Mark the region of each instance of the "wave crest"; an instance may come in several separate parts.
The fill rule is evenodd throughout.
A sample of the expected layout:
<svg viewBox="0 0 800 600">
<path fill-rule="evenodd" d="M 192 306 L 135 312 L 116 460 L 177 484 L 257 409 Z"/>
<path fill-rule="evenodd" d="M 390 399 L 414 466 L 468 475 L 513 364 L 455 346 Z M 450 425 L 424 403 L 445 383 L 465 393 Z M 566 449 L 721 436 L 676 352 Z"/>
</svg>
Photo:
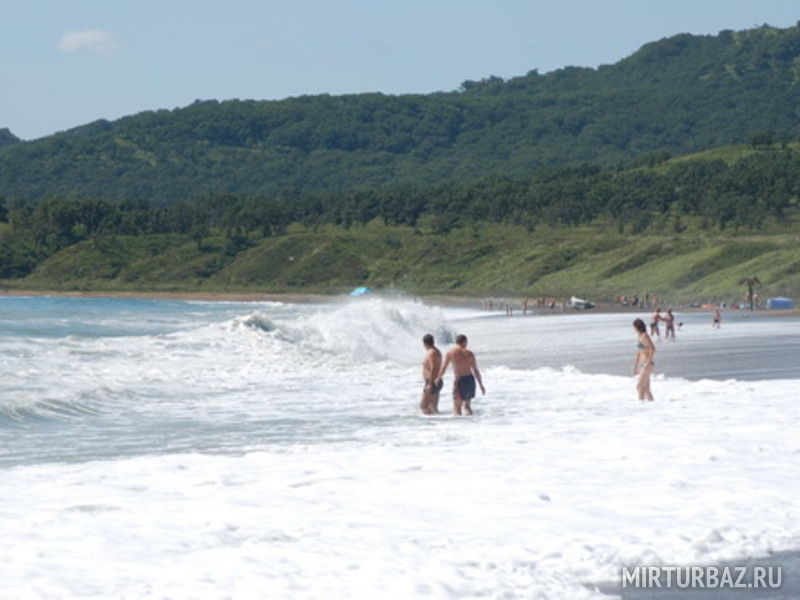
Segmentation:
<svg viewBox="0 0 800 600">
<path fill-rule="evenodd" d="M 414 301 L 374 297 L 351 301 L 332 312 L 328 310 L 276 322 L 263 313 L 254 313 L 237 320 L 241 325 L 267 333 L 278 341 L 304 351 L 309 351 L 348 357 L 356 361 L 393 361 L 405 364 L 419 362 L 422 344 L 421 339 L 424 334 L 431 333 L 440 345 L 452 342 L 453 334 L 445 317 L 439 309 Z"/>
</svg>

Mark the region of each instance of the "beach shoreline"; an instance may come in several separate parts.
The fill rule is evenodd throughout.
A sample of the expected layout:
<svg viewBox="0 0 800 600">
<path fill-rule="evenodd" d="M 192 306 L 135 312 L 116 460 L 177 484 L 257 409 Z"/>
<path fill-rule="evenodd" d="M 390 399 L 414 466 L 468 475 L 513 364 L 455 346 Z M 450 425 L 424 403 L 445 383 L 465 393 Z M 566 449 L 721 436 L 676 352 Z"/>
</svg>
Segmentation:
<svg viewBox="0 0 800 600">
<path fill-rule="evenodd" d="M 686 337 L 676 344 L 660 343 L 654 403 L 637 403 L 630 367 L 634 343 L 630 322 L 646 308 L 618 306 L 617 313 L 590 315 L 597 310 L 537 310 L 533 318 L 481 310 L 482 297 L 452 297 L 478 309 L 434 306 L 434 299 L 383 295 L 323 297 L 327 304 L 261 303 L 268 294 L 212 295 L 221 302 L 185 301 L 186 294 L 170 291 L 166 300 L 105 299 L 118 294 L 70 292 L 47 297 L 41 290 L 33 297 L 0 296 L 3 326 L 5 445 L 1 454 L 12 557 L 3 568 L 5 586 L 22 597 L 33 578 L 44 594 L 78 595 L 94 588 L 111 597 L 146 596 L 155 588 L 166 594 L 244 595 L 252 588 L 279 597 L 286 589 L 323 597 L 333 589 L 379 597 L 388 590 L 411 596 L 453 589 L 460 596 L 481 596 L 488 589 L 518 597 L 535 590 L 549 598 L 584 597 L 633 600 L 696 597 L 691 590 L 621 588 L 623 565 L 730 565 L 783 566 L 783 590 L 735 591 L 740 597 L 798 598 L 797 572 L 790 555 L 798 547 L 797 486 L 789 477 L 798 448 L 791 417 L 800 386 L 794 321 L 732 315 L 714 332 L 709 312 L 680 314 Z M 474 419 L 418 415 L 422 334 L 428 330 L 441 342 L 458 331 L 469 334 L 489 391 L 476 399 Z M 699 590 L 698 600 L 724 599 L 726 590 Z M 209 579 L 206 558 L 222 565 Z M 452 490 L 462 490 L 467 502 L 453 502 Z M 44 518 L 51 524 L 45 535 L 35 533 Z"/>
<path fill-rule="evenodd" d="M 56 297 L 79 298 L 112 298 L 222 302 L 277 302 L 303 304 L 326 304 L 343 302 L 353 298 L 347 294 L 334 294 L 287 292 L 211 292 L 189 291 L 131 291 L 109 290 L 44 290 L 0 289 L 0 297 Z M 642 314 L 654 311 L 652 307 L 645 308 L 599 302 L 591 309 L 584 310 L 558 306 L 553 309 L 529 306 L 528 315 L 609 314 L 614 313 Z M 489 311 L 485 306 L 485 296 L 468 297 L 431 294 L 397 294 L 396 297 L 410 298 L 428 303 L 452 307 L 481 309 L 500 314 L 504 312 L 503 303 L 497 302 L 495 310 Z M 777 317 L 800 317 L 800 309 L 769 310 L 763 309 L 752 311 L 740 308 L 719 309 L 725 314 Z M 677 313 L 711 313 L 715 308 L 674 305 L 673 310 Z M 521 299 L 511 299 L 514 309 L 511 316 L 523 316 Z M 384 293 L 378 292 L 377 297 L 387 297 Z"/>
<path fill-rule="evenodd" d="M 341 301 L 349 296 L 302 293 L 213 292 L 167 291 L 99 291 L 27 290 L 0 290 L 0 296 L 15 297 L 56 297 L 79 298 L 114 298 L 137 299 L 202 301 L 237 302 L 276 302 L 299 303 L 327 303 Z"/>
</svg>

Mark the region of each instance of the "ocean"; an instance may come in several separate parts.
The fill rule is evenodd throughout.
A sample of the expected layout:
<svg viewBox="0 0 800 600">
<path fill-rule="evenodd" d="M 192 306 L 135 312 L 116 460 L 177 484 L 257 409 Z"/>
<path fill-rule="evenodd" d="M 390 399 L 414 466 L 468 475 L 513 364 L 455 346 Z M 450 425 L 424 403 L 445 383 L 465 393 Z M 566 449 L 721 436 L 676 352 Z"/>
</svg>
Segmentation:
<svg viewBox="0 0 800 600">
<path fill-rule="evenodd" d="M 724 313 L 721 330 L 713 330 L 709 313 L 680 314 L 676 341 L 656 340 L 655 403 L 637 402 L 632 369 L 636 340 L 631 313 L 514 314 L 430 305 L 407 298 L 370 297 L 322 304 L 0 296 L 0 527 L 0 598 L 234 598 L 609 598 L 597 583 L 619 581 L 623 565 L 705 565 L 800 549 L 800 407 L 800 318 Z M 437 416 L 419 415 L 421 336 L 430 331 L 445 350 L 458 332 L 468 335 L 488 391 L 473 402 L 475 417 L 450 416 L 449 373 Z"/>
</svg>

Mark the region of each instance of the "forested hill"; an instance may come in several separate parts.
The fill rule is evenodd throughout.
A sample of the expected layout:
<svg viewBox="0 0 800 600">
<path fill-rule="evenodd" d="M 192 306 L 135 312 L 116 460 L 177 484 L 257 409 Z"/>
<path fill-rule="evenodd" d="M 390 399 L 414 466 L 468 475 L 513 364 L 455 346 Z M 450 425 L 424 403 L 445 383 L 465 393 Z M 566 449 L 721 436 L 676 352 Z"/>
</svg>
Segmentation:
<svg viewBox="0 0 800 600">
<path fill-rule="evenodd" d="M 421 95 L 390 96 L 379 94 L 298 97 L 279 101 L 199 101 L 185 108 L 142 113 L 112 122 L 100 121 L 38 140 L 20 143 L 8 130 L 0 131 L 0 195 L 12 200 L 48 197 L 145 200 L 167 204 L 221 193 L 252 197 L 274 197 L 322 190 L 331 191 L 473 180 L 494 174 L 525 176 L 542 166 L 590 163 L 611 167 L 651 153 L 683 154 L 705 148 L 745 142 L 755 134 L 768 132 L 778 140 L 800 139 L 800 25 L 786 29 L 765 27 L 741 32 L 724 31 L 715 36 L 679 35 L 646 45 L 627 59 L 596 69 L 570 67 L 546 74 L 531 73 L 507 80 L 491 77 L 479 82 L 465 82 L 459 91 Z"/>
<path fill-rule="evenodd" d="M 17 143 L 20 141 L 16 136 L 12 134 L 8 128 L 2 128 L 0 131 L 0 147 Z"/>
</svg>

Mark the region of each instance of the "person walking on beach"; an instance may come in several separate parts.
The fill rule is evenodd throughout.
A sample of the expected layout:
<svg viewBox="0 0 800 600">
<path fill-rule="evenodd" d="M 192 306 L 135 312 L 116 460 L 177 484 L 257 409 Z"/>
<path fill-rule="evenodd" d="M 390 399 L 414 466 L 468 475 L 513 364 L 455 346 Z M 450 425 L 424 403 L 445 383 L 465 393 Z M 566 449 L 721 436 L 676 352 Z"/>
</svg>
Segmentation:
<svg viewBox="0 0 800 600">
<path fill-rule="evenodd" d="M 712 327 L 718 330 L 721 326 L 721 314 L 719 309 L 715 309 L 712 322 Z"/>
<path fill-rule="evenodd" d="M 442 362 L 442 358 L 440 350 L 436 347 L 433 335 L 429 334 L 425 334 L 422 339 L 425 350 L 425 354 L 422 366 L 422 374 L 424 381 L 424 385 L 420 407 L 421 411 L 425 414 L 438 414 L 438 406 L 439 396 L 442 386 L 442 380 L 437 378 Z"/>
<path fill-rule="evenodd" d="M 665 323 L 665 339 L 675 339 L 675 318 L 672 312 L 672 309 L 668 309 L 666 315 L 661 318 Z"/>
<path fill-rule="evenodd" d="M 633 321 L 633 326 L 637 334 L 637 338 L 636 354 L 634 366 L 634 374 L 639 376 L 637 382 L 637 389 L 639 400 L 653 401 L 653 396 L 650 389 L 650 380 L 654 367 L 654 363 L 653 359 L 655 351 L 655 347 L 651 338 L 647 333 L 645 322 L 638 318 Z"/>
<path fill-rule="evenodd" d="M 661 308 L 656 308 L 655 312 L 651 315 L 650 330 L 650 335 L 657 335 L 660 339 L 659 321 L 664 320 L 660 313 Z"/>
<path fill-rule="evenodd" d="M 472 415 L 471 402 L 475 395 L 476 387 L 476 381 L 480 387 L 482 394 L 486 393 L 474 353 L 467 349 L 467 337 L 460 333 L 456 338 L 456 344 L 447 354 L 440 371 L 437 383 L 440 384 L 449 365 L 453 363 L 454 381 L 453 393 L 454 405 L 454 414 L 458 416 L 462 415 L 462 407 L 466 415 Z"/>
</svg>

